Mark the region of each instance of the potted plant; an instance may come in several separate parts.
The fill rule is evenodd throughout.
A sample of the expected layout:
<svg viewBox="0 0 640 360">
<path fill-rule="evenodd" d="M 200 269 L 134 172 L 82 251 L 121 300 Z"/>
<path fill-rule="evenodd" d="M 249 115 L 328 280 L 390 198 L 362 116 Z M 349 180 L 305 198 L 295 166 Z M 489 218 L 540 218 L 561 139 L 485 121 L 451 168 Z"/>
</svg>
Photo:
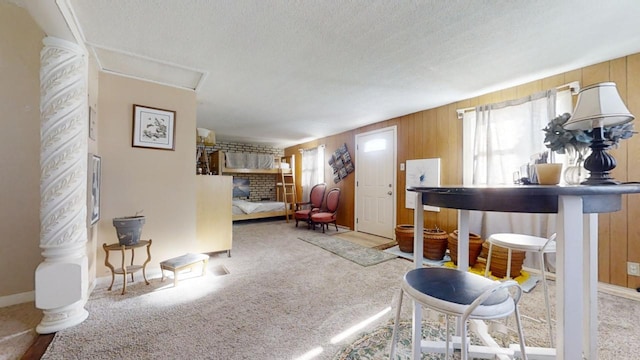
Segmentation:
<svg viewBox="0 0 640 360">
<path fill-rule="evenodd" d="M 145 216 L 142 216 L 137 214 L 133 216 L 127 216 L 123 217 L 113 218 L 113 225 L 116 229 L 118 240 L 120 245 L 128 246 L 137 244 L 140 240 L 142 228 L 145 222 Z"/>
<path fill-rule="evenodd" d="M 546 147 L 559 154 L 567 154 L 568 158 L 568 166 L 565 172 L 565 181 L 570 184 L 578 184 L 582 179 L 584 173 L 582 165 L 589 151 L 589 147 L 593 138 L 592 131 L 578 130 L 565 130 L 564 125 L 572 116 L 568 113 L 564 113 L 551 120 L 543 130 L 545 134 L 544 142 Z M 609 146 L 618 147 L 620 140 L 630 138 L 634 134 L 632 122 L 625 124 L 604 128 L 604 138 Z"/>
</svg>

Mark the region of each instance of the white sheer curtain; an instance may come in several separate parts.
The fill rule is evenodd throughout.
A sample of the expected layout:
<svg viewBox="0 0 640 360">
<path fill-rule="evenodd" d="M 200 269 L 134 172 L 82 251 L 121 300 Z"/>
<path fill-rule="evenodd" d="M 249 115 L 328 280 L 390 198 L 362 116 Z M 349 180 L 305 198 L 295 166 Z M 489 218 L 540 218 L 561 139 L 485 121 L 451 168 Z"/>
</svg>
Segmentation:
<svg viewBox="0 0 640 360">
<path fill-rule="evenodd" d="M 302 194 L 302 201 L 308 201 L 311 188 L 316 184 L 324 182 L 324 145 L 314 148 L 302 150 L 302 167 L 301 184 L 303 193 Z"/>
<path fill-rule="evenodd" d="M 466 185 L 504 185 L 513 184 L 514 172 L 519 170 L 520 166 L 529 162 L 532 155 L 545 151 L 543 129 L 551 119 L 561 113 L 571 111 L 571 96 L 569 91 L 564 91 L 559 96 L 555 90 L 549 90 L 516 100 L 480 106 L 475 111 L 464 113 L 464 181 Z M 526 214 L 483 212 L 471 212 L 471 229 L 485 238 L 491 234 L 501 232 L 513 232 L 545 237 L 550 236 L 555 230 L 555 217 L 544 214 Z M 562 100 L 556 104 L 557 98 Z"/>
<path fill-rule="evenodd" d="M 566 112 L 572 113 L 572 96 L 569 90 L 557 92 L 551 89 L 522 99 L 477 107 L 475 111 L 465 112 L 463 120 L 463 181 L 465 185 L 496 185 L 513 183 L 513 173 L 519 169 L 520 165 L 530 162 L 530 156 L 545 150 L 543 129 L 551 118 Z M 482 212 L 471 212 L 470 221 L 470 230 L 479 234 L 484 238 L 494 233 L 509 232 L 527 234 L 536 236 L 547 237 L 555 232 L 555 215 Z M 527 256 L 524 265 L 537 268 L 537 257 Z M 563 156 L 556 155 L 556 161 L 563 162 Z M 556 262 L 548 258 L 550 265 Z"/>
</svg>

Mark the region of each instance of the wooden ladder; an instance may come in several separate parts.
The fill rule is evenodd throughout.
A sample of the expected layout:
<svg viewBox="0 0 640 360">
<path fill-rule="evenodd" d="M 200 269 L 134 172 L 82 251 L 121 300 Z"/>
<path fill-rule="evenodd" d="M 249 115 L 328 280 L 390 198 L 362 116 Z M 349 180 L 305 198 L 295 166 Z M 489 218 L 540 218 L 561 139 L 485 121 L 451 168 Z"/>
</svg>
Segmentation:
<svg viewBox="0 0 640 360">
<path fill-rule="evenodd" d="M 282 200 L 284 200 L 286 221 L 289 222 L 289 216 L 291 211 L 293 211 L 293 204 L 295 204 L 297 200 L 295 179 L 293 169 L 288 173 L 281 171 L 281 181 L 280 185 L 282 189 Z"/>
</svg>

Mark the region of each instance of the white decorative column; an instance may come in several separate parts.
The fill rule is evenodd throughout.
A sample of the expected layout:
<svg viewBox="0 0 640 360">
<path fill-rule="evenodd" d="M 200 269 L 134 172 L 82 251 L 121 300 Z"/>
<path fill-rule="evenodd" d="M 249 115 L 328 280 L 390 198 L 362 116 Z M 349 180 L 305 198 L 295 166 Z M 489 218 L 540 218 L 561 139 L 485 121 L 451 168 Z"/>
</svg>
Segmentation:
<svg viewBox="0 0 640 360">
<path fill-rule="evenodd" d="M 41 225 L 40 244 L 44 261 L 36 268 L 35 279 L 36 307 L 43 310 L 44 316 L 36 331 L 41 334 L 55 332 L 79 324 L 87 318 L 88 313 L 84 308 L 87 298 L 88 285 L 87 232 L 87 158 L 88 104 L 87 89 L 88 69 L 85 53 L 78 45 L 61 39 L 48 37 L 43 40 L 44 47 L 41 53 L 40 85 L 41 91 L 41 146 L 40 221 Z"/>
</svg>

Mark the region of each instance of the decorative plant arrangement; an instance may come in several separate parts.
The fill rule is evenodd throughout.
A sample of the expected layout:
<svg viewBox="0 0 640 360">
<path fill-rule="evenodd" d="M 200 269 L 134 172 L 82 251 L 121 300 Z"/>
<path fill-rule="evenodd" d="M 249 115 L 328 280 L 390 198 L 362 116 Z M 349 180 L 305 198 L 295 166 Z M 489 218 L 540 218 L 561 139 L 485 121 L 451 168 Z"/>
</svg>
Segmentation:
<svg viewBox="0 0 640 360">
<path fill-rule="evenodd" d="M 572 116 L 568 113 L 564 113 L 551 120 L 543 130 L 545 134 L 544 142 L 546 147 L 559 154 L 567 154 L 569 163 L 564 176 L 566 183 L 571 184 L 577 184 L 584 180 L 585 173 L 582 166 L 587 154 L 590 150 L 590 145 L 593 138 L 593 131 L 579 130 L 566 130 L 563 126 Z M 627 139 L 634 135 L 633 124 L 630 122 L 625 124 L 604 128 L 603 136 L 607 145 L 618 148 L 620 140 Z"/>
<path fill-rule="evenodd" d="M 545 134 L 544 142 L 546 147 L 555 152 L 563 155 L 568 148 L 572 148 L 583 155 L 585 154 L 593 138 L 592 131 L 576 130 L 567 130 L 562 127 L 568 121 L 571 116 L 569 113 L 565 113 L 551 120 L 543 130 Z M 617 148 L 619 144 L 620 140 L 627 139 L 635 134 L 632 121 L 626 124 L 609 127 L 604 129 L 604 137 L 609 145 Z"/>
<path fill-rule="evenodd" d="M 580 150 L 586 151 L 592 139 L 591 133 L 580 130 L 566 130 L 562 127 L 569 119 L 572 116 L 568 113 L 564 113 L 551 120 L 543 130 L 545 133 L 545 137 L 544 142 L 546 147 L 552 151 L 560 154 L 564 154 L 567 147 L 572 146 L 576 151 L 580 152 Z"/>
</svg>

